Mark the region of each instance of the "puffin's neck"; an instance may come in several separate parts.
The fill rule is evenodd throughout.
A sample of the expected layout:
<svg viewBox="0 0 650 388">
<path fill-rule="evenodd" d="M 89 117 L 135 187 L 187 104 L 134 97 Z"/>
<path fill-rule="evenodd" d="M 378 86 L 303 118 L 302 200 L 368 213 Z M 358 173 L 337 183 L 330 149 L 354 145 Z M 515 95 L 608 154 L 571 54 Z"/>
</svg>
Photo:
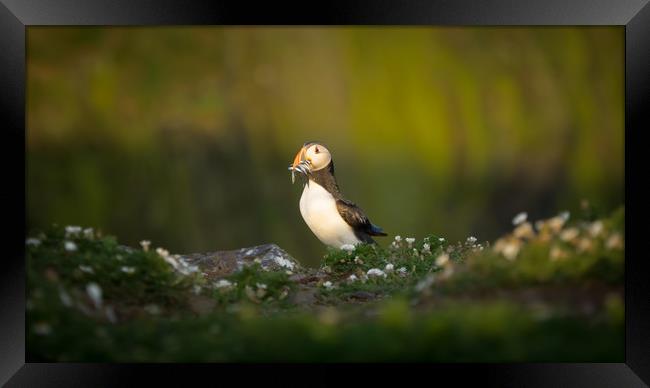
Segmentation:
<svg viewBox="0 0 650 388">
<path fill-rule="evenodd" d="M 311 172 L 309 180 L 314 182 L 318 184 L 327 190 L 331 194 L 336 198 L 341 198 L 341 194 L 334 174 L 334 165 L 332 160 L 328 166 L 320 170 Z"/>
</svg>

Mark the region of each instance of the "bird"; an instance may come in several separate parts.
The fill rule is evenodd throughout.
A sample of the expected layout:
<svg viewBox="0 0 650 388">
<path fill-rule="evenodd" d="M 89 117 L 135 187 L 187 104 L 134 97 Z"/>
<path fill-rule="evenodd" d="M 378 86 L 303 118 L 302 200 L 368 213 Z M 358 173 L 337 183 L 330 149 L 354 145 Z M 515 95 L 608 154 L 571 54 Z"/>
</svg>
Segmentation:
<svg viewBox="0 0 650 388">
<path fill-rule="evenodd" d="M 318 239 L 324 244 L 331 247 L 344 249 L 348 246 L 354 246 L 362 243 L 377 244 L 372 236 L 387 236 L 382 228 L 372 223 L 359 206 L 344 197 L 340 190 L 335 176 L 332 155 L 326 146 L 319 142 L 311 141 L 305 143 L 296 155 L 289 167 L 292 175 L 292 183 L 295 183 L 295 173 L 300 173 L 304 178 L 304 187 L 299 203 L 300 212 L 307 225 Z"/>
</svg>

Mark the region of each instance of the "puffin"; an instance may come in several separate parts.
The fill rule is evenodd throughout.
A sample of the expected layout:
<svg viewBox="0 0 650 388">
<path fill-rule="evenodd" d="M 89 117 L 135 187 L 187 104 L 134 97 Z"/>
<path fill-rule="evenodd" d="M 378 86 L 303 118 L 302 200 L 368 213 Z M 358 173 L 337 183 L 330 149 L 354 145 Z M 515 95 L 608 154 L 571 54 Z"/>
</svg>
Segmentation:
<svg viewBox="0 0 650 388">
<path fill-rule="evenodd" d="M 327 147 L 321 143 L 312 141 L 305 143 L 296 155 L 289 167 L 292 177 L 292 183 L 295 183 L 295 173 L 300 173 L 304 178 L 304 187 L 299 203 L 299 209 L 304 220 L 316 237 L 325 245 L 336 248 L 363 243 L 376 244 L 372 236 L 384 236 L 388 235 L 378 226 L 373 224 L 360 208 L 354 203 L 344 197 L 340 190 L 335 177 L 332 156 Z"/>
</svg>

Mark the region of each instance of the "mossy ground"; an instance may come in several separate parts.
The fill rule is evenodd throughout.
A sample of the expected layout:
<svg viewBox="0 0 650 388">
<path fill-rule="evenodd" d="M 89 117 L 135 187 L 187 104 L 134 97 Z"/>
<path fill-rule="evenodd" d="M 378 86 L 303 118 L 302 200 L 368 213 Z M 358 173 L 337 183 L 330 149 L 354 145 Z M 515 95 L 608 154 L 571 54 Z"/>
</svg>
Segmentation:
<svg viewBox="0 0 650 388">
<path fill-rule="evenodd" d="M 317 277 L 303 285 L 283 271 L 265 271 L 257 263 L 216 282 L 208 282 L 197 269 L 163 249 L 121 247 L 115 239 L 90 229 L 56 227 L 33 233 L 27 240 L 27 341 L 28 361 L 121 361 L 126 362 L 191 361 L 478 361 L 497 362 L 520 361 L 581 361 L 622 362 L 624 358 L 624 334 L 622 293 L 624 262 L 624 213 L 622 209 L 605 218 L 569 221 L 564 214 L 532 225 L 525 221 L 492 245 L 471 239 L 452 245 L 437 235 L 419 239 L 396 238 L 387 248 L 363 245 L 351 250 L 327 250 Z M 309 292 L 312 298 L 298 303 L 300 293 Z"/>
</svg>

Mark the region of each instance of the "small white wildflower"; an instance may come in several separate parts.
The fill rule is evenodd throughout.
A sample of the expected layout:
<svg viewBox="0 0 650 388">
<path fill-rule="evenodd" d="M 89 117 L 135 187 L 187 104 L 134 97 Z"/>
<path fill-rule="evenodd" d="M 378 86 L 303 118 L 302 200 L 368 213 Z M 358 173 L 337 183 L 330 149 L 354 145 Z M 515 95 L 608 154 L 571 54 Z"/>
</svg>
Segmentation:
<svg viewBox="0 0 650 388">
<path fill-rule="evenodd" d="M 394 269 L 394 265 L 390 263 L 388 263 L 385 267 L 384 271 L 387 273 L 389 273 L 393 271 Z"/>
<path fill-rule="evenodd" d="M 35 238 L 29 238 L 27 239 L 26 240 L 26 245 L 31 246 L 37 246 L 41 244 L 41 242 L 39 239 Z"/>
<path fill-rule="evenodd" d="M 140 245 L 141 245 L 144 251 L 148 251 L 151 243 L 149 240 L 142 240 L 141 242 L 140 240 Z"/>
<path fill-rule="evenodd" d="M 263 283 L 256 283 L 256 287 L 259 288 L 263 289 L 267 289 L 267 285 Z"/>
<path fill-rule="evenodd" d="M 293 272 L 289 270 L 286 270 L 285 273 L 290 276 L 293 275 Z"/>
<path fill-rule="evenodd" d="M 599 220 L 592 223 L 589 228 L 589 232 L 592 237 L 596 237 L 600 235 L 602 232 L 604 228 L 604 226 L 602 221 Z"/>
<path fill-rule="evenodd" d="M 394 239 L 396 242 L 401 242 L 402 239 L 400 235 L 396 235 Z"/>
<path fill-rule="evenodd" d="M 128 274 L 132 274 L 135 273 L 136 270 L 135 267 L 123 266 L 121 267 L 121 271 Z"/>
<path fill-rule="evenodd" d="M 34 324 L 33 329 L 36 334 L 41 335 L 49 335 L 51 332 L 51 326 L 48 324 L 44 322 L 41 322 Z"/>
<path fill-rule="evenodd" d="M 94 273 L 94 271 L 92 267 L 84 265 L 79 265 L 79 269 L 84 272 L 92 274 Z"/>
<path fill-rule="evenodd" d="M 502 253 L 508 260 L 514 260 L 517 256 L 520 250 L 520 244 L 515 242 L 510 242 L 505 244 L 503 248 Z"/>
<path fill-rule="evenodd" d="M 570 212 L 566 211 L 562 211 L 558 216 L 565 222 L 569 220 L 570 216 Z"/>
<path fill-rule="evenodd" d="M 441 237 L 437 240 L 439 240 L 439 242 L 444 242 L 445 240 L 445 238 Z"/>
<path fill-rule="evenodd" d="M 387 276 L 383 270 L 377 268 L 373 268 L 367 271 L 367 276 L 369 277 L 373 276 L 375 277 L 379 277 L 381 276 L 385 278 Z"/>
<path fill-rule="evenodd" d="M 288 268 L 289 270 L 293 270 L 294 268 L 294 264 L 291 260 L 283 258 L 284 257 L 279 256 L 275 256 L 274 259 L 275 262 L 282 267 Z"/>
<path fill-rule="evenodd" d="M 356 256 L 354 259 L 354 263 L 358 264 L 362 264 L 364 263 L 362 259 L 359 258 L 359 256 Z"/>
<path fill-rule="evenodd" d="M 414 243 L 416 239 L 411 237 L 407 237 L 406 239 L 405 237 L 405 241 L 410 245 Z"/>
<path fill-rule="evenodd" d="M 476 237 L 472 236 L 471 236 L 467 238 L 467 243 L 472 244 L 472 245 L 476 243 L 477 239 Z"/>
<path fill-rule="evenodd" d="M 560 237 L 563 241 L 572 241 L 578 237 L 579 235 L 579 230 L 576 228 L 568 228 L 561 232 Z"/>
<path fill-rule="evenodd" d="M 65 227 L 66 237 L 75 236 L 79 234 L 82 230 L 83 229 L 79 226 L 67 226 Z"/>
<path fill-rule="evenodd" d="M 327 281 L 323 283 L 323 286 L 327 289 L 331 289 L 333 287 L 333 283 L 332 285 L 331 281 Z"/>
<path fill-rule="evenodd" d="M 168 257 L 169 255 L 169 251 L 166 250 L 166 249 L 159 247 L 156 249 L 156 253 L 160 256 L 164 258 Z"/>
<path fill-rule="evenodd" d="M 90 239 L 92 239 L 94 236 L 94 232 L 93 228 L 87 228 L 83 230 L 83 234 L 85 238 Z"/>
<path fill-rule="evenodd" d="M 513 225 L 518 225 L 526 221 L 528 216 L 526 212 L 521 212 L 517 214 L 512 220 Z"/>
<path fill-rule="evenodd" d="M 344 244 L 339 248 L 342 250 L 348 251 L 350 252 L 355 250 L 355 246 L 351 244 Z"/>
<path fill-rule="evenodd" d="M 160 256 L 175 269 L 180 271 L 183 272 L 187 273 L 183 267 L 181 267 L 177 260 L 173 257 L 169 255 L 165 255 L 165 256 L 159 254 Z"/>
<path fill-rule="evenodd" d="M 69 294 L 63 289 L 60 289 L 59 291 L 59 295 L 60 299 L 64 306 L 68 307 L 72 306 L 73 303 L 71 298 Z"/>
<path fill-rule="evenodd" d="M 424 243 L 423 246 L 423 252 L 428 253 L 430 253 L 430 244 L 428 243 Z"/>
<path fill-rule="evenodd" d="M 356 275 L 354 274 L 353 274 L 349 276 L 348 279 L 349 282 L 353 282 L 357 280 L 358 279 Z"/>
<path fill-rule="evenodd" d="M 77 246 L 74 242 L 70 241 L 65 241 L 64 244 L 64 249 L 69 252 L 73 252 L 77 250 Z"/>
<path fill-rule="evenodd" d="M 219 288 L 227 288 L 232 286 L 233 284 L 229 281 L 225 279 L 220 279 L 220 280 L 214 283 L 214 287 Z"/>
<path fill-rule="evenodd" d="M 438 266 L 442 266 L 446 265 L 449 261 L 449 255 L 446 253 L 444 253 L 442 254 L 436 258 L 435 263 Z"/>
<path fill-rule="evenodd" d="M 401 267 L 396 271 L 399 272 L 401 274 L 406 274 L 407 272 L 407 271 L 406 267 Z"/>
<path fill-rule="evenodd" d="M 252 261 L 257 264 L 261 264 L 262 262 L 260 258 L 258 258 L 260 257 L 256 258 Z"/>
<path fill-rule="evenodd" d="M 620 233 L 614 233 L 607 239 L 606 243 L 606 247 L 609 249 L 623 249 L 624 245 L 624 241 L 623 238 Z"/>
<path fill-rule="evenodd" d="M 96 308 L 100 308 L 102 304 L 102 291 L 101 287 L 97 284 L 93 282 L 90 282 L 86 287 L 86 291 L 88 295 L 94 304 Z"/>
</svg>

